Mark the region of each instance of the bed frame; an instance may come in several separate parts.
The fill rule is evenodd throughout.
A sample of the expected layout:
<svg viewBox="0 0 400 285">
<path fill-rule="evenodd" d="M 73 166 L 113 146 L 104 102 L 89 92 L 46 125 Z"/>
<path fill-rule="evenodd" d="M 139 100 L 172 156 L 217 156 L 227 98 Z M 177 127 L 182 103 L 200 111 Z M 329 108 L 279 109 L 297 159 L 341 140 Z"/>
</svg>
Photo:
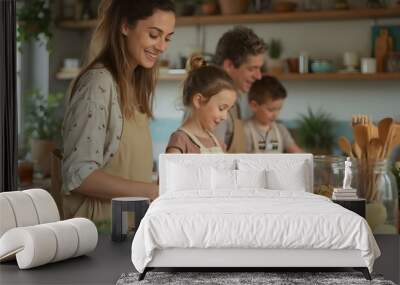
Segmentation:
<svg viewBox="0 0 400 285">
<path fill-rule="evenodd" d="M 139 280 L 143 280 L 147 272 L 157 268 L 231 268 L 240 271 L 246 271 L 246 269 L 263 268 L 329 268 L 348 267 L 362 272 L 367 281 L 372 279 L 359 250 L 332 250 L 310 249 L 239 249 L 235 248 L 219 249 L 213 249 L 172 248 L 170 249 L 156 250 L 153 259 L 139 276 Z"/>
<path fill-rule="evenodd" d="M 338 268 L 352 268 L 363 273 L 364 277 L 368 280 L 372 279 L 359 250 L 340 250 L 318 249 L 276 249 L 222 248 L 196 249 L 198 248 L 170 248 L 168 249 L 157 249 L 154 253 L 153 259 L 139 276 L 139 280 L 143 280 L 147 272 L 155 269 L 168 268 L 183 268 L 187 269 L 200 268 L 229 268 L 238 271 L 248 271 L 255 268 L 259 269 L 284 268 L 304 268 L 308 269 L 323 268 L 329 269 Z M 268 154 L 263 156 L 268 159 L 275 160 L 278 155 L 284 158 L 288 158 L 307 161 L 307 169 L 304 174 L 308 177 L 308 186 L 306 190 L 309 192 L 313 192 L 313 156 L 310 154 L 298 154 L 294 155 L 282 154 Z M 173 161 L 177 159 L 182 159 L 182 154 L 174 155 L 160 155 L 159 165 L 160 181 L 160 194 L 167 192 L 165 186 L 168 178 L 166 169 L 169 161 Z M 210 163 L 214 160 L 221 158 L 221 155 L 209 154 L 193 155 L 186 155 L 186 159 L 194 160 L 198 163 Z M 231 161 L 236 159 L 247 158 L 260 154 L 225 154 L 223 158 Z"/>
</svg>

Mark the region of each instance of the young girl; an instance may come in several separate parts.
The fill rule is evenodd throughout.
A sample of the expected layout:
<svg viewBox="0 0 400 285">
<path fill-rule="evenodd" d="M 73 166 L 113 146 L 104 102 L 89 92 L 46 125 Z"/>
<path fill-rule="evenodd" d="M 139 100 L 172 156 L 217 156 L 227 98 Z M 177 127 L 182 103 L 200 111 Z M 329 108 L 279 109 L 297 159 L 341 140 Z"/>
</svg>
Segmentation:
<svg viewBox="0 0 400 285">
<path fill-rule="evenodd" d="M 232 107 L 235 102 L 237 94 L 232 80 L 225 71 L 216 66 L 207 65 L 206 61 L 201 56 L 195 55 L 190 59 L 189 63 L 190 71 L 187 78 L 184 83 L 183 92 L 183 104 L 188 110 L 188 116 L 181 127 L 171 135 L 169 142 L 166 149 L 166 153 L 223 153 L 225 150 L 225 144 L 217 139 L 212 133 L 218 124 L 227 118 L 228 110 Z"/>
<path fill-rule="evenodd" d="M 62 168 L 64 199 L 63 198 L 64 218 L 86 217 L 96 222 L 108 221 L 111 216 L 111 198 L 125 196 L 137 196 L 155 199 L 158 195 L 158 186 L 152 182 L 152 168 L 153 164 L 150 133 L 148 119 L 152 117 L 152 105 L 157 69 L 157 61 L 161 53 L 165 51 L 174 31 L 175 21 L 174 3 L 170 0 L 103 0 L 99 7 L 99 21 L 94 33 L 91 44 L 91 59 L 77 77 L 66 100 L 63 130 L 63 155 Z"/>
</svg>

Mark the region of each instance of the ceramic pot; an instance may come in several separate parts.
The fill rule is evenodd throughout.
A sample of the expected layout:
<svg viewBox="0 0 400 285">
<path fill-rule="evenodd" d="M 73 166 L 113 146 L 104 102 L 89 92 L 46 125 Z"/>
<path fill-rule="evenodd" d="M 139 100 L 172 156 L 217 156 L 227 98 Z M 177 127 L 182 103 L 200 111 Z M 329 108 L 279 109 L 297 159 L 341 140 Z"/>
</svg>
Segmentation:
<svg viewBox="0 0 400 285">
<path fill-rule="evenodd" d="M 201 5 L 202 14 L 203 13 L 205 15 L 213 15 L 217 13 L 218 8 L 216 2 L 207 2 Z"/>
<path fill-rule="evenodd" d="M 221 11 L 221 13 L 225 15 L 240 14 L 244 13 L 247 11 L 249 4 L 249 0 L 219 0 L 219 4 Z"/>
<path fill-rule="evenodd" d="M 28 186 L 33 184 L 33 170 L 34 170 L 32 162 L 28 161 L 20 160 L 22 161 L 18 161 L 18 169 L 19 185 L 22 186 Z"/>
<path fill-rule="evenodd" d="M 299 73 L 299 58 L 288 58 L 287 61 L 288 69 L 290 73 Z"/>
<path fill-rule="evenodd" d="M 267 70 L 269 74 L 274 75 L 278 75 L 283 73 L 284 71 L 284 61 L 283 61 L 280 59 L 275 59 L 269 58 L 267 61 Z"/>
<path fill-rule="evenodd" d="M 32 159 L 37 170 L 44 176 L 42 177 L 48 177 L 50 176 L 51 164 L 51 154 L 52 152 L 55 148 L 55 144 L 53 141 L 45 140 L 39 140 L 33 139 L 31 142 Z"/>
<path fill-rule="evenodd" d="M 288 1 L 283 1 L 281 2 L 276 2 L 273 7 L 273 11 L 278 13 L 291 12 L 295 11 L 297 7 L 297 3 L 292 2 Z"/>
</svg>

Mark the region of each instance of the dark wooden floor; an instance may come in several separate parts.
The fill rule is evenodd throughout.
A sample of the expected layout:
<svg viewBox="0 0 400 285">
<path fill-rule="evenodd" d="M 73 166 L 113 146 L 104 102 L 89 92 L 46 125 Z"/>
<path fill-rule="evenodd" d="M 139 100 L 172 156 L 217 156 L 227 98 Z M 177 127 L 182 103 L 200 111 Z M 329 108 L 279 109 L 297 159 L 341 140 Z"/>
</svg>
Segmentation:
<svg viewBox="0 0 400 285">
<path fill-rule="evenodd" d="M 98 245 L 95 251 L 86 256 L 79 257 L 27 270 L 19 270 L 16 261 L 0 264 L 0 285 L 17 284 L 115 284 L 119 277 L 122 273 L 135 271 L 130 258 L 131 246 L 131 241 L 127 241 L 119 243 L 115 243 L 110 240 L 110 236 L 100 235 Z M 393 281 L 398 284 L 400 283 L 400 236 L 387 235 L 376 235 L 376 239 L 382 252 L 382 257 L 375 262 L 374 273 L 378 273 L 383 274 L 385 278 Z M 321 269 L 322 271 L 349 270 L 349 269 L 338 268 L 336 269 Z M 300 269 L 278 269 L 279 270 L 289 271 L 304 270 Z M 317 270 L 319 269 L 304 269 L 307 271 Z M 277 269 L 270 269 L 276 271 Z"/>
</svg>

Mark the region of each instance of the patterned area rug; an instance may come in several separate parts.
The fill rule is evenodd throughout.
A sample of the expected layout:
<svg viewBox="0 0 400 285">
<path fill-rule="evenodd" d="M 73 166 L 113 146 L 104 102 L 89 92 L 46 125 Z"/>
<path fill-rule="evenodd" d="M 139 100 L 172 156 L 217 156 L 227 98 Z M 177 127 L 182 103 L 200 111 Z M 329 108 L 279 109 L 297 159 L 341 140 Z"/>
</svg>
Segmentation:
<svg viewBox="0 0 400 285">
<path fill-rule="evenodd" d="M 131 285 L 138 284 L 142 285 L 149 284 L 154 284 L 161 285 L 166 284 L 177 285 L 196 284 L 231 285 L 235 284 L 239 285 L 249 284 L 288 285 L 306 284 L 343 285 L 349 284 L 354 285 L 363 284 L 396 285 L 391 281 L 385 280 L 379 275 L 372 275 L 373 281 L 366 280 L 361 272 L 148 272 L 144 280 L 138 281 L 139 273 L 132 273 L 122 274 L 116 284 L 119 285 Z"/>
</svg>

